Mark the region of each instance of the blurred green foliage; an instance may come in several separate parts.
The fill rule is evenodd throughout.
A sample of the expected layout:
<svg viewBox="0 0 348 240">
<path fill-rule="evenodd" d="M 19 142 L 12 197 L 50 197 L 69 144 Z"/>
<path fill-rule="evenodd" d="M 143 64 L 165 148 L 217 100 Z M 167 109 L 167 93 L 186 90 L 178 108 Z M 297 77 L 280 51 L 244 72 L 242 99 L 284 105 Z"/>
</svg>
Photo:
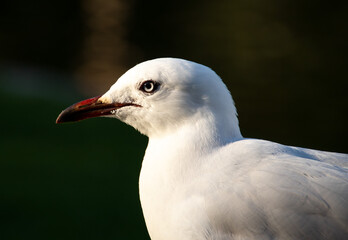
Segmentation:
<svg viewBox="0 0 348 240">
<path fill-rule="evenodd" d="M 0 172 L 0 239 L 146 239 L 147 234 L 140 206 L 138 195 L 138 176 L 147 140 L 133 129 L 113 119 L 94 119 L 76 124 L 55 125 L 55 119 L 62 108 L 62 104 L 41 99 L 19 97 L 1 94 L 0 100 L 3 113 L 1 117 L 2 133 Z"/>
</svg>

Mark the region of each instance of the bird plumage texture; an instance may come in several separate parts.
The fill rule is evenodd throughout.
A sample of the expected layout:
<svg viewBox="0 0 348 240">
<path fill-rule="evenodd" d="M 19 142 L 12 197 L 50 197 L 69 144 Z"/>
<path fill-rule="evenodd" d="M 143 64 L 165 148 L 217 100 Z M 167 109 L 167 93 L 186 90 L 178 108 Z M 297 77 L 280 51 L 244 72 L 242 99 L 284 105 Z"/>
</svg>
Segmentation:
<svg viewBox="0 0 348 240">
<path fill-rule="evenodd" d="M 186 60 L 171 58 L 160 58 L 139 64 L 124 74 L 98 101 L 105 103 L 130 103 L 135 104 L 116 109 L 108 116 L 115 117 L 127 123 L 149 137 L 149 141 L 143 161 L 139 182 L 141 204 L 149 233 L 152 240 L 188 240 L 277 239 L 281 240 L 292 239 L 348 239 L 348 155 L 287 146 L 263 140 L 244 138 L 239 129 L 236 109 L 230 93 L 218 75 L 208 67 Z M 144 92 L 140 88 L 145 81 L 152 81 L 157 83 L 159 88 L 152 92 Z"/>
</svg>

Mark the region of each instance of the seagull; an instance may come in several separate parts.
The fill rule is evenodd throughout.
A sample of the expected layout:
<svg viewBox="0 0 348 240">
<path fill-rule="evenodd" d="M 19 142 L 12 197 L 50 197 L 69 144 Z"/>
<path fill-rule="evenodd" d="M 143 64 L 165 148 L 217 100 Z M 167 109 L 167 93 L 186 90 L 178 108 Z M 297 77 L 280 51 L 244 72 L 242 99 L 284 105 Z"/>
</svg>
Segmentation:
<svg viewBox="0 0 348 240">
<path fill-rule="evenodd" d="M 257 240 L 272 239 L 277 240 L 300 239 L 314 240 L 327 239 L 348 239 L 348 155 L 283 145 L 269 141 L 242 137 L 240 132 L 236 109 L 231 94 L 219 76 L 211 69 L 195 62 L 174 58 L 159 58 L 141 63 L 132 68 L 119 78 L 104 95 L 88 99 L 77 103 L 64 110 L 57 119 L 56 123 L 73 122 L 99 116 L 116 118 L 130 125 L 149 138 L 148 145 L 143 159 L 139 181 L 139 190 L 142 209 L 149 234 L 152 240 Z"/>
</svg>

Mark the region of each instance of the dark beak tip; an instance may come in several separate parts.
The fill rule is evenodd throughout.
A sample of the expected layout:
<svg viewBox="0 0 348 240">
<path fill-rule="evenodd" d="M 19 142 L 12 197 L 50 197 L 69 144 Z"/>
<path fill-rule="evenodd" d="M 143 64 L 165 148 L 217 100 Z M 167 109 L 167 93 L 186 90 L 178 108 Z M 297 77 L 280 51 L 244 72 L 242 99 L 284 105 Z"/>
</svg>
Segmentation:
<svg viewBox="0 0 348 240">
<path fill-rule="evenodd" d="M 58 116 L 56 120 L 56 124 L 66 123 L 69 122 L 77 121 L 79 120 L 74 118 L 76 118 L 76 115 L 74 109 L 71 107 L 69 107 L 61 112 Z"/>
<path fill-rule="evenodd" d="M 90 113 L 94 111 L 92 110 L 100 110 L 100 109 L 96 107 L 96 102 L 97 103 L 100 96 L 90 98 L 76 103 L 67 108 L 60 113 L 55 122 L 58 124 L 70 122 L 74 122 L 93 117 L 98 116 Z"/>
<path fill-rule="evenodd" d="M 62 121 L 61 120 L 59 116 L 58 117 L 55 121 L 56 124 L 60 124 L 64 122 Z"/>
<path fill-rule="evenodd" d="M 56 124 L 60 124 L 66 122 L 65 120 L 64 122 L 64 113 L 63 115 L 64 112 L 65 111 L 61 112 L 55 121 Z"/>
</svg>

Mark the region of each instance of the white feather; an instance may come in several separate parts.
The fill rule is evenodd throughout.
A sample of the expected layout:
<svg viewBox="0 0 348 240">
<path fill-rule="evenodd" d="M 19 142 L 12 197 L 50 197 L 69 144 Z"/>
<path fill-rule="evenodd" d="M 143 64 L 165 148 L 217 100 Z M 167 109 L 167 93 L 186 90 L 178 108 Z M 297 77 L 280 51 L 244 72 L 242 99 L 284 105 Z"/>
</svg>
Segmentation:
<svg viewBox="0 0 348 240">
<path fill-rule="evenodd" d="M 134 67 L 122 76 L 101 99 L 107 102 L 133 102 L 143 107 L 137 108 L 131 106 L 122 108 L 115 112 L 114 116 L 131 125 L 150 138 L 143 162 L 139 181 L 141 202 L 148 230 L 153 240 L 191 240 L 209 239 L 213 240 L 246 239 L 348 239 L 348 155 L 287 146 L 267 141 L 243 138 L 239 129 L 236 110 L 231 95 L 219 77 L 210 69 L 202 65 L 180 59 L 162 58 L 142 63 Z M 159 90 L 151 95 L 145 94 L 139 90 L 139 85 L 146 80 L 154 80 L 161 84 Z"/>
</svg>

